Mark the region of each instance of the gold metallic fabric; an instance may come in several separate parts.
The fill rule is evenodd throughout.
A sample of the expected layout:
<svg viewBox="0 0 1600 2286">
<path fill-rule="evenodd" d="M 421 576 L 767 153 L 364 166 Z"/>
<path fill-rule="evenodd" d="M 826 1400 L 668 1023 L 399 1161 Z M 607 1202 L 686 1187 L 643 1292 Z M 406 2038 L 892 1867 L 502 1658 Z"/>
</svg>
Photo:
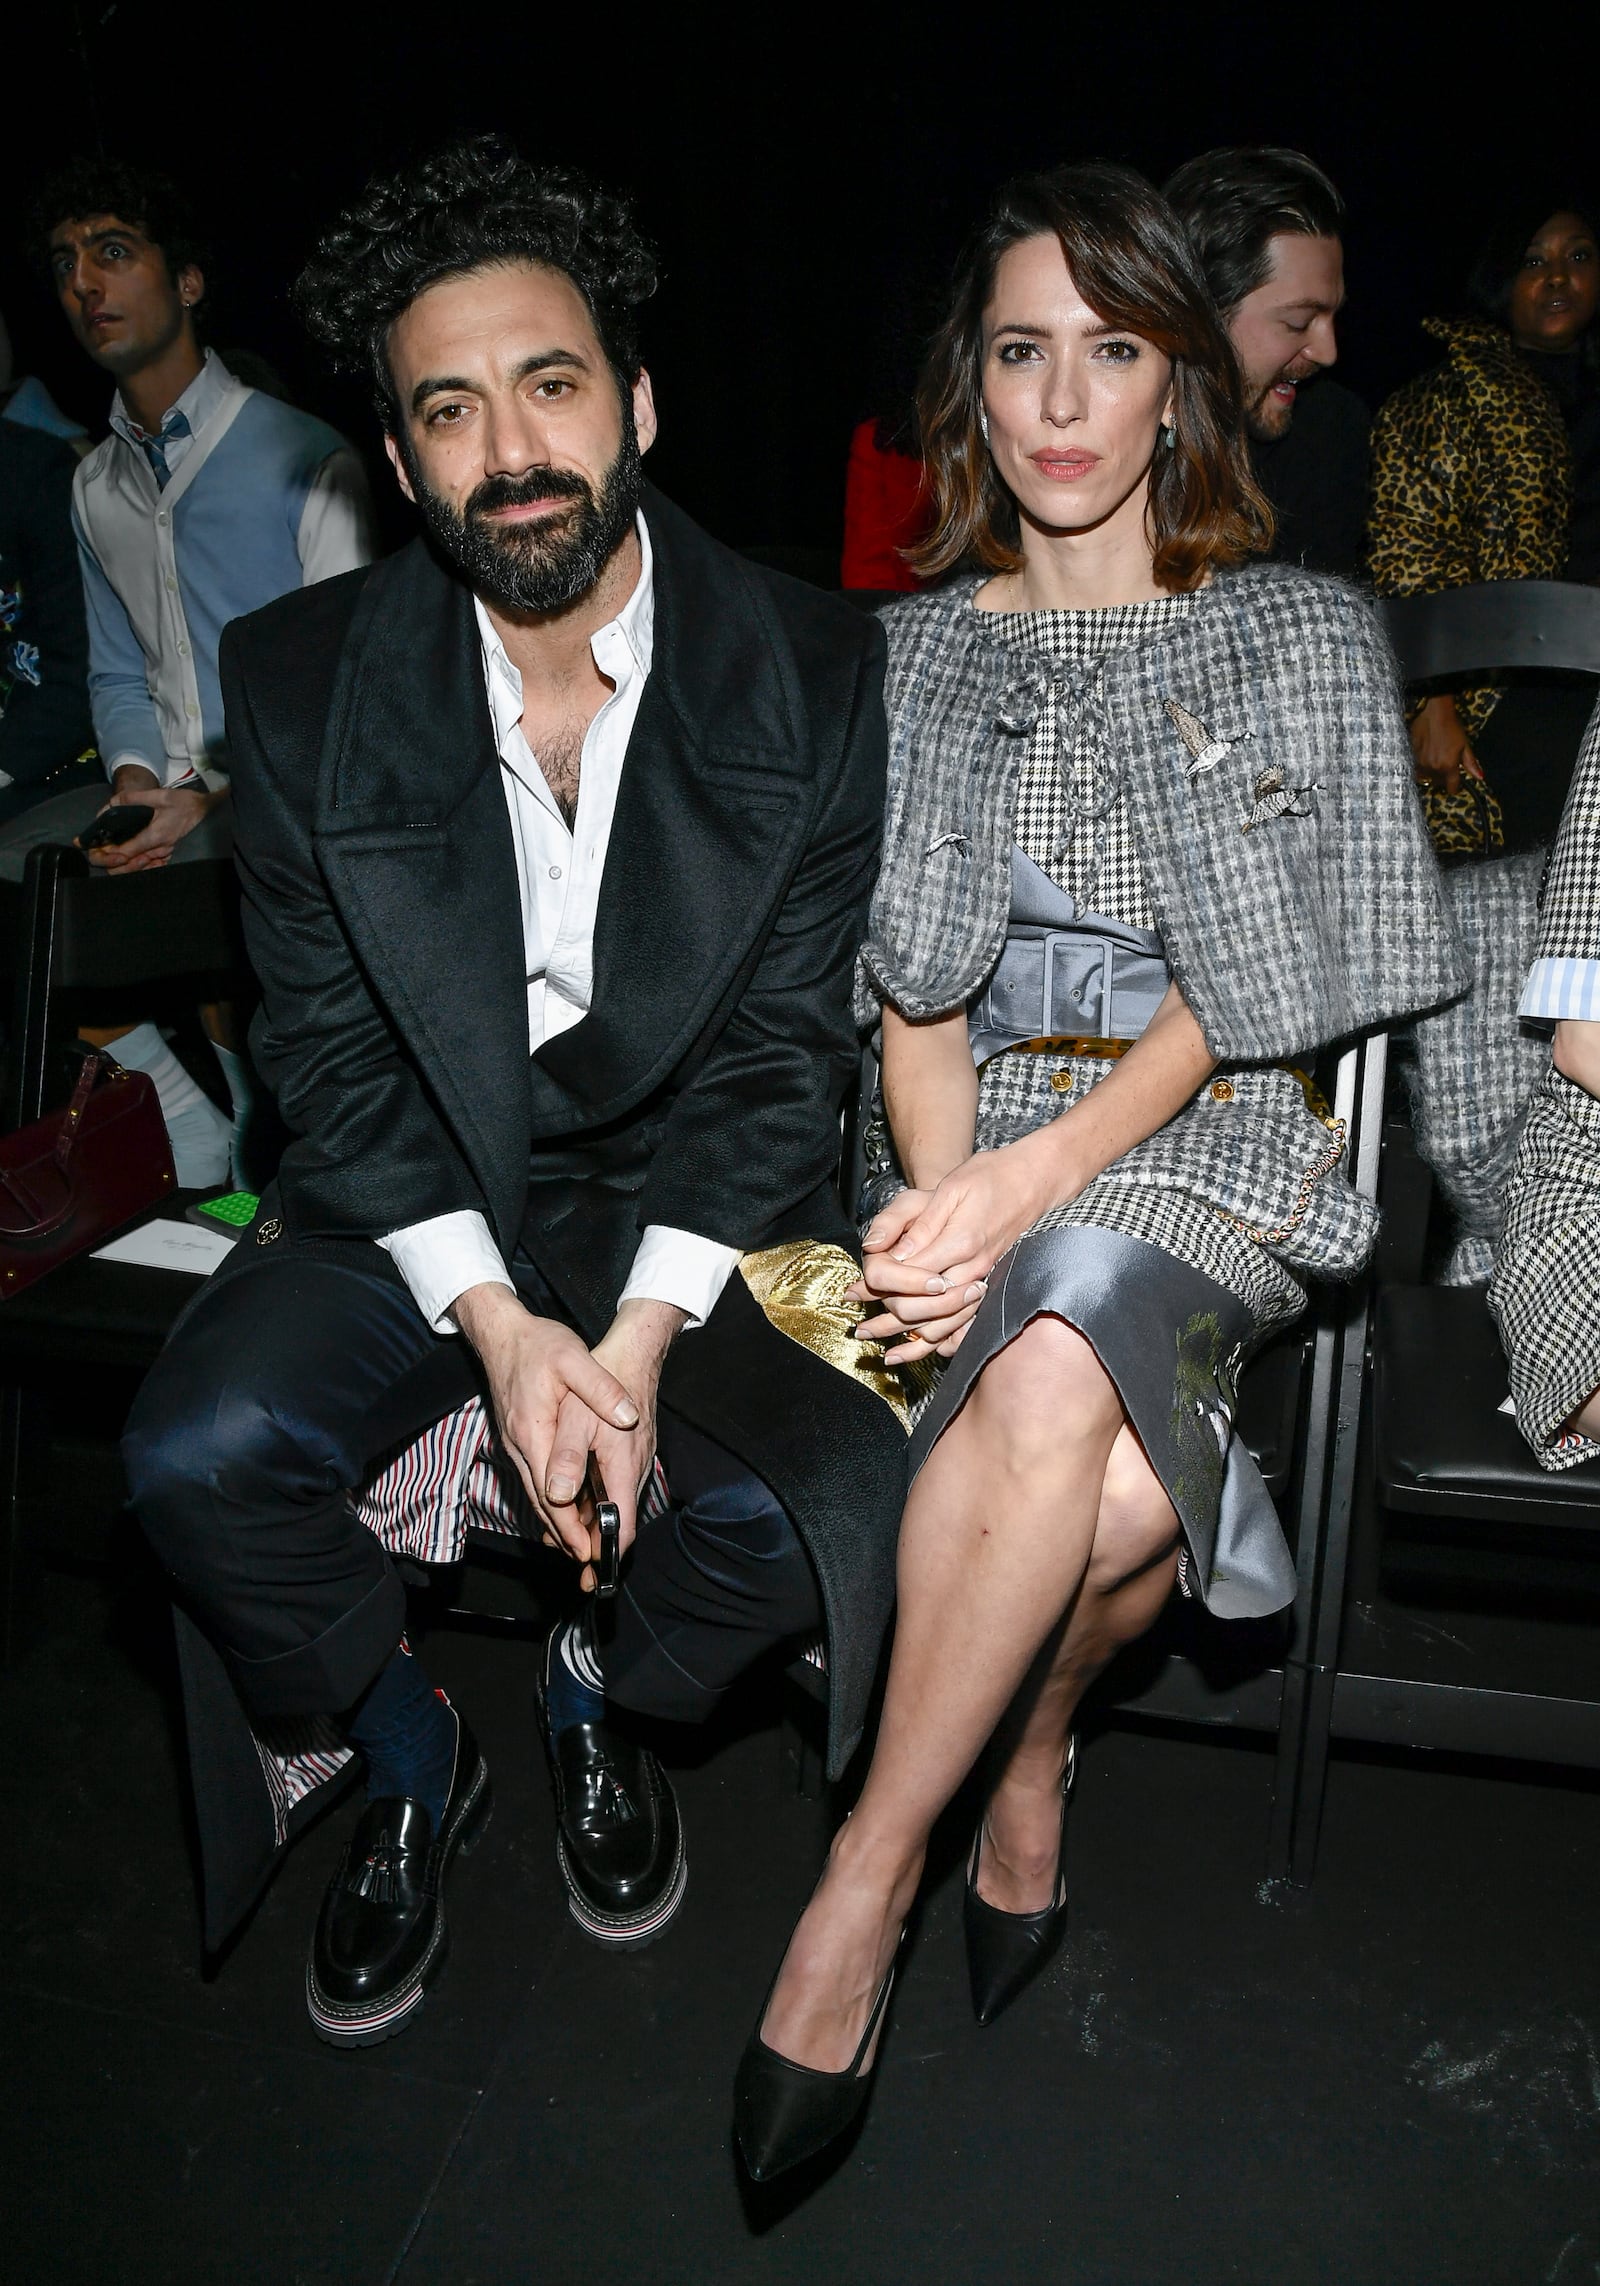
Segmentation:
<svg viewBox="0 0 1600 2286">
<path fill-rule="evenodd" d="M 1108 1039 L 1077 1036 L 1046 1036 L 1013 1043 L 999 1053 L 1051 1054 L 1110 1061 L 1120 1059 L 1136 1043 L 1129 1039 Z"/>
<path fill-rule="evenodd" d="M 745 1255 L 738 1266 L 749 1290 L 773 1327 L 830 1365 L 856 1379 L 889 1405 L 909 1433 L 911 1406 L 932 1382 L 932 1368 L 925 1363 L 898 1369 L 885 1364 L 881 1345 L 856 1340 L 854 1326 L 871 1311 L 843 1298 L 860 1276 L 859 1265 L 839 1246 L 799 1239 Z"/>
</svg>

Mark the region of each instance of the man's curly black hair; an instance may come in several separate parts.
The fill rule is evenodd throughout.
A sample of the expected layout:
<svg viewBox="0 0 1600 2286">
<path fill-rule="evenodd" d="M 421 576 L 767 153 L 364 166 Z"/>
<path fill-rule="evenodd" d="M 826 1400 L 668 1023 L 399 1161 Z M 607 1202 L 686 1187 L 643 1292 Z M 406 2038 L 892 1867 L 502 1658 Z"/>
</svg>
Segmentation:
<svg viewBox="0 0 1600 2286">
<path fill-rule="evenodd" d="M 26 237 L 29 256 L 48 280 L 50 235 L 61 223 L 103 214 L 112 215 L 140 231 L 163 255 L 172 278 L 191 264 L 201 269 L 210 284 L 211 251 L 187 198 L 168 178 L 156 171 L 114 158 L 79 156 L 68 161 L 46 179 L 30 205 Z"/>
<path fill-rule="evenodd" d="M 610 363 L 626 389 L 640 370 L 636 314 L 657 283 L 654 250 L 636 229 L 628 203 L 573 169 L 529 164 L 501 135 L 465 139 L 373 181 L 321 240 L 293 288 L 294 303 L 310 332 L 347 368 L 368 367 L 377 389 L 379 414 L 392 433 L 400 433 L 401 410 L 395 399 L 386 346 L 389 327 L 420 293 L 438 281 L 498 263 L 535 262 L 565 274 L 583 295 Z"/>
</svg>

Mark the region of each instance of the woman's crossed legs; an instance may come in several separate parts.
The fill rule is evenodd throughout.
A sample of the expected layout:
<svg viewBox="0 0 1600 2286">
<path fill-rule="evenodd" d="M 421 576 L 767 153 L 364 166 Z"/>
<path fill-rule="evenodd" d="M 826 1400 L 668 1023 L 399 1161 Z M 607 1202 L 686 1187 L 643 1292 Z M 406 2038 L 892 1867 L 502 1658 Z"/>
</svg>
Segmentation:
<svg viewBox="0 0 1600 2286">
<path fill-rule="evenodd" d="M 791 1941 L 760 2032 L 767 2047 L 818 2071 L 848 2067 L 917 1890 L 931 1828 L 1003 1721 L 1007 1751 L 985 1815 L 980 1895 L 1005 1912 L 1039 1912 L 1051 1903 L 1058 1858 L 1062 1780 L 1072 1715 L 1088 1684 L 1113 1655 L 1151 1626 L 1173 1585 L 1179 1521 L 1090 1342 L 1059 1317 L 1038 1316 L 989 1363 L 915 1479 L 901 1530 L 896 1634 L 879 1737 L 863 1792 Z"/>
</svg>

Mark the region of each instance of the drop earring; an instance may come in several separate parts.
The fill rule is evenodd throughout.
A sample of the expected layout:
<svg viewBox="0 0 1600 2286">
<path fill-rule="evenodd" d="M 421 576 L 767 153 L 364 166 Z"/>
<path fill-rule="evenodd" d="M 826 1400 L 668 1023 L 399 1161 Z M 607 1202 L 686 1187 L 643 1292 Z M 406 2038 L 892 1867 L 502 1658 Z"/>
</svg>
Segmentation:
<svg viewBox="0 0 1600 2286">
<path fill-rule="evenodd" d="M 1162 434 L 1165 446 L 1170 450 L 1175 448 L 1177 439 L 1175 423 L 1163 424 Z"/>
<path fill-rule="evenodd" d="M 986 408 L 980 405 L 978 417 L 980 432 L 986 446 L 990 443 L 990 427 Z"/>
</svg>

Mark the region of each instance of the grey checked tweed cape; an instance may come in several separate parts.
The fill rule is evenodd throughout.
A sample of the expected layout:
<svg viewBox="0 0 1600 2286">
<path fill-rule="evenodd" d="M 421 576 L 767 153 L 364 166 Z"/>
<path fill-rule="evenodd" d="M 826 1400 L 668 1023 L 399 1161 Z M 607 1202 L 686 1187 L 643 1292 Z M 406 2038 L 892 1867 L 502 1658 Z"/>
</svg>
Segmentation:
<svg viewBox="0 0 1600 2286">
<path fill-rule="evenodd" d="M 1063 702 L 1095 709 L 1101 746 L 1119 763 L 1153 910 L 1171 968 L 1214 1054 L 1225 1063 L 1274 1061 L 1445 1002 L 1467 983 L 1414 790 L 1396 668 L 1370 605 L 1338 582 L 1284 567 L 1259 566 L 1218 576 L 1170 631 L 1095 663 L 1049 660 L 1006 643 L 1003 616 L 975 612 L 971 579 L 888 609 L 891 742 L 884 862 L 858 970 L 857 1017 L 870 1026 L 885 999 L 913 1021 L 965 1008 L 996 965 L 1005 938 L 1019 770 L 1049 683 Z M 1196 754 L 1168 702 L 1205 733 Z"/>
<path fill-rule="evenodd" d="M 1458 868 L 1444 877 L 1444 887 L 1473 980 L 1464 997 L 1418 1020 L 1412 1031 L 1413 1057 L 1405 1069 L 1416 1145 L 1452 1209 L 1455 1228 L 1451 1252 L 1436 1281 L 1448 1285 L 1481 1285 L 1489 1278 L 1524 1118 L 1549 1062 L 1549 1035 L 1519 1018 L 1518 1004 L 1538 927 L 1537 897 L 1545 855 L 1536 850 Z"/>
</svg>

